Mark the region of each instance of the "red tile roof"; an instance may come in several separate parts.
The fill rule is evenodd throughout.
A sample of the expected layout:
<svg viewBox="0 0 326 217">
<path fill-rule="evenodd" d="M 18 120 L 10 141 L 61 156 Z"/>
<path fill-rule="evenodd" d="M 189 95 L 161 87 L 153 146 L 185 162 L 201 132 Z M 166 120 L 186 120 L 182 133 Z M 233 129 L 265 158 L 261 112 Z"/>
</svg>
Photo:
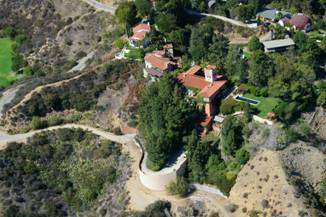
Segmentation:
<svg viewBox="0 0 326 217">
<path fill-rule="evenodd" d="M 199 94 L 204 97 L 208 97 L 209 98 L 215 95 L 227 82 L 227 80 L 219 80 L 211 82 L 206 81 L 204 76 L 200 76 L 195 74 L 201 69 L 199 65 L 194 65 L 189 69 L 185 72 L 178 75 L 178 79 L 183 85 L 187 87 L 199 89 L 200 90 Z"/>
<path fill-rule="evenodd" d="M 159 51 L 158 51 L 151 53 L 147 53 L 144 58 L 145 60 L 146 61 L 150 63 L 151 65 L 160 70 L 163 71 L 168 69 L 169 64 L 174 65 L 176 65 L 177 64 L 169 59 L 169 58 L 161 56 Z"/>
<path fill-rule="evenodd" d="M 150 25 L 145 23 L 141 23 L 137 24 L 137 25 L 133 27 L 132 32 L 133 30 L 133 35 L 130 39 L 134 41 L 140 41 L 144 39 L 146 35 L 150 30 Z"/>
</svg>

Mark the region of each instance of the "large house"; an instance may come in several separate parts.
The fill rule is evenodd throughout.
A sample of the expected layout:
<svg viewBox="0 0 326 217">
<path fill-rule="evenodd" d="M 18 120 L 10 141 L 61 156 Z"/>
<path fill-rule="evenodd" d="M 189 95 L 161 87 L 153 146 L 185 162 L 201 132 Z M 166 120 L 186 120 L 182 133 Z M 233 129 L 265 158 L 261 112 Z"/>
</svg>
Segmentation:
<svg viewBox="0 0 326 217">
<path fill-rule="evenodd" d="M 268 53 L 280 51 L 284 51 L 286 50 L 293 49 L 295 47 L 295 43 L 291 38 L 287 38 L 287 39 L 274 40 L 268 41 L 264 41 L 263 43 L 265 52 Z"/>
<path fill-rule="evenodd" d="M 203 70 L 199 65 L 194 65 L 189 69 L 185 72 L 179 74 L 177 78 L 188 90 L 188 95 L 193 96 L 198 95 L 203 98 L 203 102 L 205 107 L 205 117 L 201 121 L 201 125 L 204 129 L 205 132 L 210 129 L 212 125 L 216 112 L 214 108 L 214 103 L 218 96 L 222 94 L 227 85 L 227 81 L 223 75 L 218 74 L 215 66 L 207 65 Z"/>
<path fill-rule="evenodd" d="M 290 18 L 291 14 L 287 12 L 283 11 L 279 11 L 275 9 L 268 9 L 270 10 L 265 10 L 260 12 L 256 14 L 256 19 L 265 22 L 274 22 L 282 18 L 286 17 Z"/>
<path fill-rule="evenodd" d="M 147 23 L 139 23 L 132 28 L 133 35 L 129 38 L 129 42 L 132 47 L 145 47 L 148 45 L 149 41 L 147 35 L 150 31 L 150 25 Z"/>
<path fill-rule="evenodd" d="M 160 78 L 163 74 L 173 70 L 177 67 L 177 63 L 173 61 L 173 48 L 172 44 L 168 44 L 164 46 L 164 50 L 157 50 L 150 53 L 146 53 L 145 57 L 144 58 L 145 66 L 143 71 L 144 77 L 149 79 L 150 80 L 156 80 Z"/>
</svg>

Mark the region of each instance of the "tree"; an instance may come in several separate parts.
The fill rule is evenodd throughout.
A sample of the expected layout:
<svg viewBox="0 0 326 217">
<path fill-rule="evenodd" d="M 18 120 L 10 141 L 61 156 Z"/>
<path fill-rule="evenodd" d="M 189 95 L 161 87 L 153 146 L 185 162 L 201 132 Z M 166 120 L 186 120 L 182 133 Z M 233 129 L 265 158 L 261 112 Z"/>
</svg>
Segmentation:
<svg viewBox="0 0 326 217">
<path fill-rule="evenodd" d="M 251 36 L 249 43 L 248 42 L 248 47 L 250 51 L 255 51 L 262 50 L 263 48 L 263 46 L 261 42 L 260 44 L 259 38 L 257 36 L 253 36 L 252 38 Z"/>
<path fill-rule="evenodd" d="M 150 11 L 151 11 L 152 5 L 150 1 L 148 0 L 135 0 L 135 5 L 139 14 L 140 14 L 140 16 L 144 17 L 148 15 L 149 15 Z"/>
<path fill-rule="evenodd" d="M 190 42 L 189 52 L 195 61 L 199 61 L 203 59 L 207 59 L 208 54 L 207 49 L 212 41 L 214 33 L 211 25 L 203 23 L 202 25 L 199 25 L 193 28 L 192 29 L 191 33 Z"/>
<path fill-rule="evenodd" d="M 317 99 L 317 105 L 321 106 L 326 107 L 326 91 L 322 91 L 324 92 L 321 92 Z"/>
<path fill-rule="evenodd" d="M 255 10 L 254 6 L 250 4 L 246 5 L 247 4 L 243 4 L 239 6 L 236 9 L 236 16 L 240 19 L 245 21 L 249 20 L 255 15 L 255 11 L 253 10 Z"/>
<path fill-rule="evenodd" d="M 115 12 L 115 16 L 119 24 L 124 24 L 129 27 L 133 26 L 136 22 L 137 10 L 134 2 L 124 2 L 120 4 L 119 5 Z"/>
<path fill-rule="evenodd" d="M 175 15 L 171 14 L 164 14 L 162 13 L 155 17 L 155 22 L 158 27 L 158 29 L 164 33 L 168 33 L 175 29 L 176 29 L 176 23 L 177 19 Z"/>
<path fill-rule="evenodd" d="M 216 34 L 218 35 L 214 35 L 212 39 L 212 43 L 209 45 L 208 52 L 208 59 L 210 62 L 211 63 L 220 67 L 221 68 L 223 67 L 228 53 L 229 44 L 229 40 L 221 34 Z"/>
<path fill-rule="evenodd" d="M 190 31 L 186 29 L 178 28 L 178 29 L 171 31 L 167 36 L 168 41 L 173 43 L 175 52 L 176 51 L 178 51 L 182 53 L 185 53 L 189 44 L 190 36 Z"/>
<path fill-rule="evenodd" d="M 263 87 L 267 86 L 268 80 L 269 78 L 273 77 L 274 65 L 270 58 L 262 51 L 257 51 L 253 53 L 253 54 L 249 64 L 249 82 L 254 85 L 259 87 Z"/>
<path fill-rule="evenodd" d="M 320 190 L 319 192 L 320 198 L 322 203 L 326 204 L 326 177 L 325 177 L 322 182 L 320 186 Z"/>
<path fill-rule="evenodd" d="M 172 151 L 177 149 L 182 143 L 182 138 L 187 134 L 187 126 L 189 119 L 189 112 L 191 111 L 191 107 L 189 103 L 185 98 L 185 92 L 171 75 L 167 75 L 162 77 L 159 82 L 152 83 L 143 93 L 140 102 L 139 114 L 140 118 L 140 132 L 145 141 L 145 146 L 148 156 L 149 163 L 153 169 L 159 169 L 162 167 Z"/>
<path fill-rule="evenodd" d="M 200 142 L 197 134 L 195 130 L 186 139 L 187 143 L 186 149 L 187 153 L 188 165 L 190 172 L 189 176 L 192 181 L 203 183 L 206 177 L 206 175 L 205 166 L 210 155 L 211 150 L 210 148 L 210 144 L 204 143 L 205 142 Z"/>
<path fill-rule="evenodd" d="M 243 82 L 245 82 L 247 78 L 247 71 L 246 62 L 243 58 L 243 52 L 240 46 L 238 45 L 231 45 L 226 59 L 226 69 L 228 78 L 234 81 Z"/>
<path fill-rule="evenodd" d="M 173 195 L 177 195 L 181 197 L 185 197 L 189 192 L 189 184 L 187 180 L 183 177 L 178 176 L 176 180 L 177 181 L 172 181 L 172 182 L 168 184 L 167 189 L 169 193 Z"/>
<path fill-rule="evenodd" d="M 234 113 L 236 110 L 236 106 L 237 108 L 238 104 L 236 100 L 235 101 L 233 97 L 230 97 L 222 101 L 220 108 L 220 112 L 225 115 L 229 115 Z"/>
<path fill-rule="evenodd" d="M 228 156 L 234 156 L 234 155 L 236 151 L 240 147 L 241 147 L 243 141 L 242 132 L 242 128 L 240 123 L 235 117 L 231 116 L 227 116 L 223 122 L 223 126 L 221 132 L 221 144 L 223 153 Z"/>
</svg>

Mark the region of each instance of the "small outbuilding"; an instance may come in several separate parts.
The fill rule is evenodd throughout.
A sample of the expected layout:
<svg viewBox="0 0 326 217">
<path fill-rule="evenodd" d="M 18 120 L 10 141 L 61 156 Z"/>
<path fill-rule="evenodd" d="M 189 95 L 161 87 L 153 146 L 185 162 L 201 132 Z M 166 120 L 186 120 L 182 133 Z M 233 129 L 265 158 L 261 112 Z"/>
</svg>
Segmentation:
<svg viewBox="0 0 326 217">
<path fill-rule="evenodd" d="M 272 52 L 283 51 L 291 49 L 293 49 L 295 45 L 295 43 L 291 38 L 287 38 L 287 39 L 274 40 L 268 41 L 264 41 L 263 43 L 265 52 L 268 53 Z"/>
</svg>

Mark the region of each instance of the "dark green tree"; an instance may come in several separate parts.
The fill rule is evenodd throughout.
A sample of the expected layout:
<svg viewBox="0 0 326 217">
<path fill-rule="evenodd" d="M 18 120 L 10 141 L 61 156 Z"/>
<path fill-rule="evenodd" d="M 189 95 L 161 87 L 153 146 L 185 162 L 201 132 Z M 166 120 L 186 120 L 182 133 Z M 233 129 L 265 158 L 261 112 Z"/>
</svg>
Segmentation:
<svg viewBox="0 0 326 217">
<path fill-rule="evenodd" d="M 254 37 L 251 37 L 249 42 L 248 45 L 249 50 L 252 51 L 262 50 L 263 48 L 263 46 L 261 42 L 260 44 L 259 38 L 256 36 L 252 36 Z"/>
<path fill-rule="evenodd" d="M 120 4 L 119 5 L 115 12 L 115 16 L 118 22 L 118 23 L 126 25 L 129 28 L 133 26 L 136 23 L 137 19 L 137 10 L 134 2 L 124 2 Z"/>
<path fill-rule="evenodd" d="M 229 44 L 229 40 L 224 36 L 221 34 L 216 34 L 218 35 L 214 35 L 212 39 L 212 43 L 209 45 L 208 52 L 208 58 L 209 62 L 217 66 L 220 66 L 222 69 L 225 63 L 226 57 L 228 53 Z"/>
<path fill-rule="evenodd" d="M 223 153 L 227 156 L 234 156 L 236 150 L 240 148 L 243 142 L 242 132 L 242 128 L 240 123 L 235 117 L 231 116 L 227 116 L 223 122 L 223 126 L 221 132 L 221 143 Z"/>
<path fill-rule="evenodd" d="M 200 25 L 195 26 L 197 27 L 192 28 L 190 40 L 190 44 L 189 51 L 192 57 L 195 61 L 199 61 L 203 59 L 207 59 L 207 55 L 208 55 L 207 49 L 212 42 L 214 33 L 213 30 L 212 26 L 208 24 L 204 24 Z"/>
<path fill-rule="evenodd" d="M 264 52 L 259 50 L 259 51 L 254 52 L 251 58 L 249 65 L 249 82 L 254 85 L 259 87 L 263 87 L 267 86 L 268 80 L 269 78 L 273 77 L 274 65 L 271 59 Z"/>
<path fill-rule="evenodd" d="M 144 17 L 150 14 L 151 8 L 152 8 L 152 4 L 150 0 L 135 0 L 135 5 L 140 16 Z"/>
<path fill-rule="evenodd" d="M 164 33 L 168 33 L 175 29 L 176 29 L 177 25 L 176 26 L 177 19 L 175 15 L 169 13 L 165 14 L 162 13 L 155 17 L 155 22 L 158 27 L 158 29 Z"/>
<path fill-rule="evenodd" d="M 139 114 L 140 118 L 140 132 L 145 141 L 145 147 L 148 154 L 149 165 L 151 165 L 153 169 L 160 169 L 164 164 L 168 158 L 171 152 L 175 150 L 182 145 L 182 138 L 187 134 L 187 126 L 189 118 L 189 112 L 191 111 L 191 107 L 185 97 L 185 93 L 174 78 L 168 75 L 161 78 L 160 81 L 153 83 L 143 92 L 140 102 Z"/>
</svg>

